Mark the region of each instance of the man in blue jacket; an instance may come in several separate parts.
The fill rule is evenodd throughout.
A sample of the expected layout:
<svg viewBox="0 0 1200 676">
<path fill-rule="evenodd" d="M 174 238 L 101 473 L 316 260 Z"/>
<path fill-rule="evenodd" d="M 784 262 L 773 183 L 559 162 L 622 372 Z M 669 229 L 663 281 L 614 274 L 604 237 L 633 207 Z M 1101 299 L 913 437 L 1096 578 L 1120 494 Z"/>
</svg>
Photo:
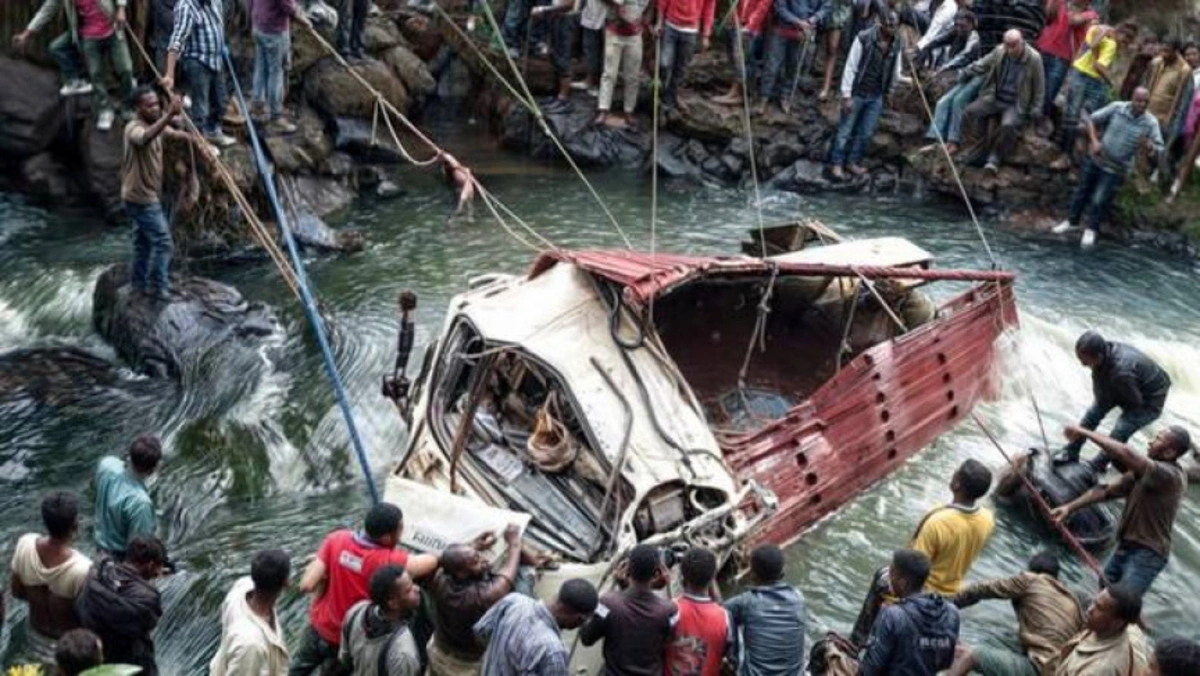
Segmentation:
<svg viewBox="0 0 1200 676">
<path fill-rule="evenodd" d="M 1085 430 L 1095 430 L 1113 408 L 1119 408 L 1121 413 L 1108 436 L 1123 444 L 1136 432 L 1160 417 L 1171 386 L 1170 377 L 1156 362 L 1136 348 L 1126 344 L 1108 341 L 1098 332 L 1090 330 L 1078 337 L 1075 348 L 1078 361 L 1092 371 L 1093 402 L 1079 423 Z M 1055 464 L 1077 463 L 1085 438 L 1079 437 L 1069 443 L 1054 459 Z M 1092 462 L 1094 468 L 1102 474 L 1107 469 L 1110 459 L 1102 452 Z"/>
<path fill-rule="evenodd" d="M 726 602 L 725 606 L 738 638 L 739 676 L 792 676 L 801 673 L 804 665 L 804 642 L 805 608 L 804 599 L 800 591 L 783 580 L 785 558 L 782 551 L 777 545 L 765 544 L 754 549 L 751 554 L 751 570 L 754 586 Z"/>
<path fill-rule="evenodd" d="M 761 83 L 762 111 L 771 103 L 778 105 L 785 114 L 790 111 L 791 100 L 795 88 L 793 83 L 798 79 L 803 46 L 816 37 L 816 32 L 829 13 L 831 3 L 827 0 L 773 0 L 766 41 L 765 56 L 766 64 Z"/>
<path fill-rule="evenodd" d="M 921 593 L 930 571 L 930 561 L 924 553 L 908 549 L 894 552 L 889 572 L 891 591 L 899 600 L 881 610 L 873 625 L 859 669 L 860 676 L 932 676 L 952 665 L 959 632 L 960 622 L 957 608 L 938 595 Z"/>
</svg>

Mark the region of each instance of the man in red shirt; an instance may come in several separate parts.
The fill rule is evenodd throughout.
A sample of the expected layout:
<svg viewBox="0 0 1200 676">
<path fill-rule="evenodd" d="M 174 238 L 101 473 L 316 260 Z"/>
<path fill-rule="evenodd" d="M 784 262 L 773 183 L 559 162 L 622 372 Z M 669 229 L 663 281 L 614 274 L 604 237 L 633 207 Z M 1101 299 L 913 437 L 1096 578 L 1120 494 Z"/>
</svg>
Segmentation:
<svg viewBox="0 0 1200 676">
<path fill-rule="evenodd" d="M 661 37 L 658 78 L 663 84 L 662 106 L 664 113 L 671 112 L 677 101 L 677 89 L 682 83 L 691 59 L 698 49 L 702 52 L 708 50 L 715 12 L 715 0 L 660 0 L 657 4 L 657 17 L 654 34 Z"/>
<path fill-rule="evenodd" d="M 1042 56 L 1045 78 L 1044 117 L 1048 120 L 1053 110 L 1054 102 L 1069 72 L 1079 46 L 1083 44 L 1088 28 L 1100 19 L 1098 13 L 1092 9 L 1090 0 L 1046 0 L 1045 7 L 1047 23 L 1034 45 Z"/>
<path fill-rule="evenodd" d="M 401 539 L 403 516 L 399 507 L 389 503 L 380 503 L 371 508 L 366 517 L 363 530 L 358 532 L 343 528 L 329 534 L 322 543 L 315 559 L 306 569 L 298 588 L 303 592 L 316 594 L 310 610 L 310 623 L 299 649 L 292 658 L 288 676 L 306 676 L 318 670 L 327 662 L 337 659 L 343 621 L 348 608 L 369 598 L 368 587 L 371 576 L 379 568 L 391 564 L 403 566 L 414 579 L 423 578 L 438 569 L 439 557 L 435 554 L 411 554 L 397 547 Z"/>
<path fill-rule="evenodd" d="M 716 594 L 714 581 L 717 570 L 717 560 L 714 554 L 706 549 L 694 547 L 685 553 L 680 565 L 684 594 L 675 601 L 678 611 L 672 621 L 673 625 L 672 634 L 666 645 L 665 655 L 667 676 L 720 676 L 722 659 L 733 642 L 729 617 Z"/>
</svg>

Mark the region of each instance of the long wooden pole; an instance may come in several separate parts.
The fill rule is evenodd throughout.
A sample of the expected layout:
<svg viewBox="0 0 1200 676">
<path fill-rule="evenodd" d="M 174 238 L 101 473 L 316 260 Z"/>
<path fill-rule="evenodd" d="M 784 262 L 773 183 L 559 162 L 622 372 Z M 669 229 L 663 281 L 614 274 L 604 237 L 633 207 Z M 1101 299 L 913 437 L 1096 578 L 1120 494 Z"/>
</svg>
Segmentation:
<svg viewBox="0 0 1200 676">
<path fill-rule="evenodd" d="M 1197 158 L 1200 153 L 1200 130 L 1197 130 L 1190 145 L 1189 150 L 1187 154 L 1176 178 L 1171 187 L 1170 193 L 1166 199 L 1166 203 L 1173 203 L 1175 199 L 1186 183 L 1195 164 Z"/>
</svg>

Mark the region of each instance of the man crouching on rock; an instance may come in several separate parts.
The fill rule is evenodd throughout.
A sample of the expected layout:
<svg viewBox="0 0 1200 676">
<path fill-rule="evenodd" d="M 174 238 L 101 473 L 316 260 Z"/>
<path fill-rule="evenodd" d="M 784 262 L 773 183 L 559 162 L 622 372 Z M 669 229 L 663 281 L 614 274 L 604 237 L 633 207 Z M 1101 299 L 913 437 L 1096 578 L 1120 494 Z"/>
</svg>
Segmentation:
<svg viewBox="0 0 1200 676">
<path fill-rule="evenodd" d="M 173 117 L 182 111 L 182 101 L 177 97 L 172 97 L 164 114 L 158 93 L 148 85 L 134 91 L 133 101 L 137 117 L 127 124 L 124 131 L 124 146 L 121 170 L 121 196 L 125 210 L 134 223 L 134 255 L 131 284 L 134 291 L 162 301 L 170 301 L 168 274 L 173 248 L 173 241 L 161 202 L 163 175 L 163 136 L 191 141 L 192 136 L 168 126 Z"/>
</svg>

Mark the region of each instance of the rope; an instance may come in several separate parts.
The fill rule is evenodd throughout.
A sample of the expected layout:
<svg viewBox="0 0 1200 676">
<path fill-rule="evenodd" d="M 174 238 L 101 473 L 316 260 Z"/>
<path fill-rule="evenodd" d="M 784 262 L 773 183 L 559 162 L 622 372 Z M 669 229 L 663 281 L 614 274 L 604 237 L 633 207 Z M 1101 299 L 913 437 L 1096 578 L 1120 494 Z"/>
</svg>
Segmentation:
<svg viewBox="0 0 1200 676">
<path fill-rule="evenodd" d="M 503 41 L 503 35 L 489 3 L 485 0 L 482 4 L 486 18 L 495 34 L 500 37 L 504 57 L 525 94 L 524 100 L 519 99 L 536 119 L 541 129 L 556 147 L 591 194 L 623 241 L 626 248 L 632 249 L 632 243 L 603 199 L 550 127 L 541 109 L 537 104 L 525 80 Z M 473 40 L 468 39 L 468 44 L 474 45 Z"/>
<path fill-rule="evenodd" d="M 914 62 L 909 59 L 909 65 L 918 93 L 936 136 L 938 144 L 944 155 L 966 206 L 973 224 L 994 269 L 998 268 L 999 264 L 989 243 L 975 211 L 971 200 L 966 190 L 957 167 L 948 149 L 940 129 L 933 125 L 934 114 L 925 93 Z"/>
<path fill-rule="evenodd" d="M 258 217 L 253 207 L 238 186 L 235 179 L 221 160 L 209 152 L 210 166 L 225 185 L 250 227 L 251 233 L 255 240 L 267 253 L 279 271 L 285 283 L 296 297 L 301 298 L 294 273 L 278 246 Z M 157 79 L 161 79 L 162 75 L 132 28 L 127 24 L 125 29 L 138 51 L 140 55 Z M 192 134 L 197 137 L 201 136 L 198 126 L 187 113 L 183 111 L 182 116 Z"/>
<path fill-rule="evenodd" d="M 651 228 L 650 239 L 651 263 L 656 267 L 657 226 L 658 214 L 659 144 L 658 140 L 661 109 L 661 73 L 662 69 L 660 65 L 661 40 L 662 32 L 657 32 L 654 37 L 653 76 L 651 85 L 652 99 L 652 116 L 651 125 L 652 148 L 651 215 L 650 224 Z M 654 303 L 656 296 L 652 296 L 648 308 L 648 319 L 650 324 L 654 325 Z"/>
<path fill-rule="evenodd" d="M 742 87 L 742 112 L 748 147 L 748 155 L 753 186 L 760 248 L 759 255 L 766 258 L 767 254 L 760 188 L 750 110 L 749 94 L 748 90 L 750 86 L 741 29 L 740 19 L 735 12 L 733 15 L 735 32 L 735 53 L 738 59 L 738 67 L 741 73 Z M 738 3 L 734 2 L 732 6 L 736 7 Z"/>
<path fill-rule="evenodd" d="M 304 265 L 289 226 L 286 214 L 279 200 L 272 172 L 263 150 L 255 125 L 250 120 L 250 113 L 227 46 L 223 51 L 223 58 L 233 84 L 235 97 L 242 116 L 248 121 L 246 128 L 251 144 L 254 159 L 281 236 L 285 243 L 298 283 L 303 310 L 312 328 L 320 350 L 326 373 L 331 382 L 337 404 L 345 421 L 352 445 L 357 455 L 373 504 L 378 504 L 380 497 L 363 443 L 360 437 L 336 363 L 329 345 L 324 326 L 307 280 Z"/>
<path fill-rule="evenodd" d="M 1097 574 L 1103 587 L 1105 581 L 1105 577 L 1099 564 L 1070 531 L 1061 523 L 1054 520 L 1051 515 L 1052 510 L 1039 491 L 1022 472 L 1016 472 L 1036 506 L 1043 516 L 1059 533 L 1064 540 L 1089 569 Z M 1001 454 L 1010 467 L 1016 467 L 1011 458 L 992 433 L 984 424 L 976 412 L 971 412 L 972 418 L 983 433 Z"/>
</svg>

